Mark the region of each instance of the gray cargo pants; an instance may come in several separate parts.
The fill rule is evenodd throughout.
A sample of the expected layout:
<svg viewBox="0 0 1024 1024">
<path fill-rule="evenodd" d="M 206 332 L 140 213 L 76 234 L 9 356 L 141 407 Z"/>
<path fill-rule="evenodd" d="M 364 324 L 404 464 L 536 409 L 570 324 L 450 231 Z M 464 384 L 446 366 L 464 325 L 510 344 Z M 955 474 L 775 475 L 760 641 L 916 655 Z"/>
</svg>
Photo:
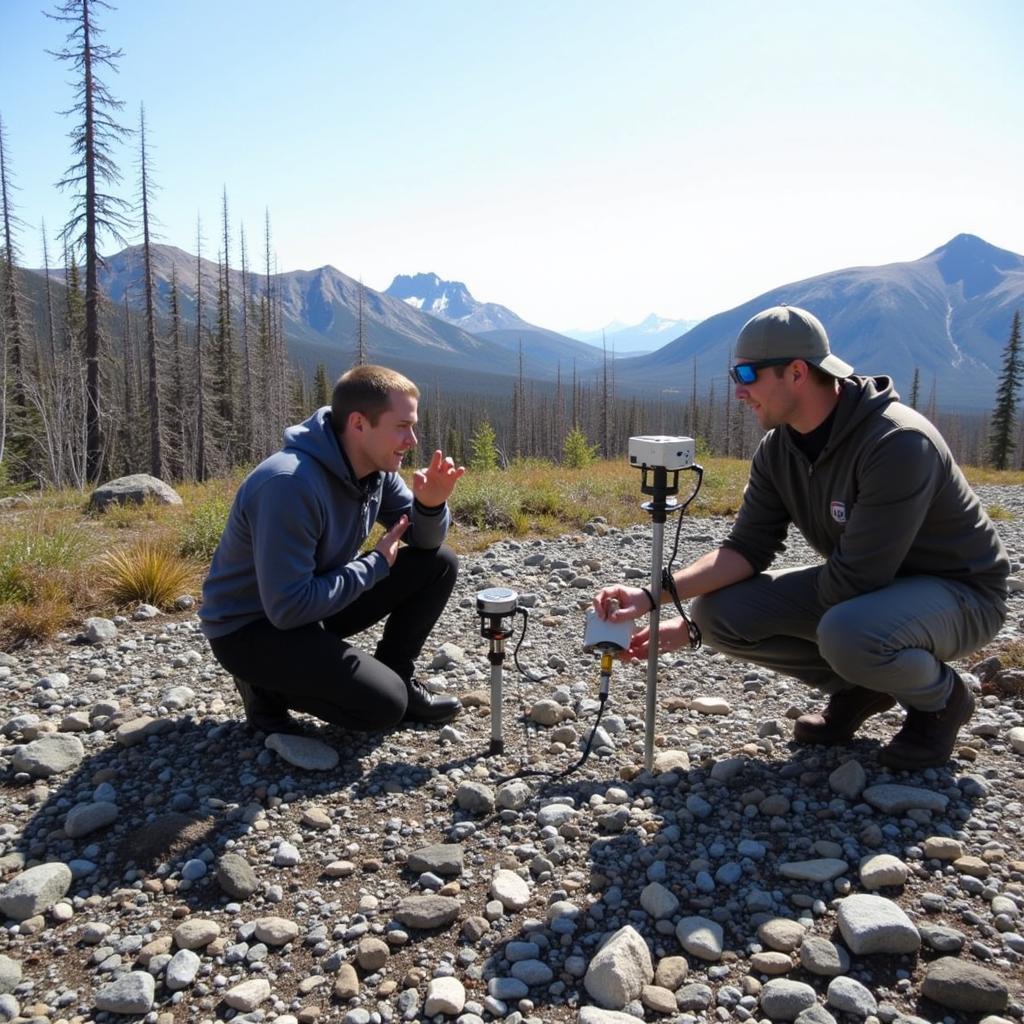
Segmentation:
<svg viewBox="0 0 1024 1024">
<path fill-rule="evenodd" d="M 852 685 L 888 693 L 905 706 L 933 712 L 946 706 L 954 675 L 947 662 L 969 655 L 994 637 L 1005 619 L 1006 605 L 999 599 L 952 580 L 923 576 L 900 578 L 888 586 L 825 608 L 817 597 L 817 579 L 821 566 L 765 572 L 693 600 L 689 613 L 702 630 L 705 645 L 717 651 L 784 673 L 829 694 Z"/>
</svg>

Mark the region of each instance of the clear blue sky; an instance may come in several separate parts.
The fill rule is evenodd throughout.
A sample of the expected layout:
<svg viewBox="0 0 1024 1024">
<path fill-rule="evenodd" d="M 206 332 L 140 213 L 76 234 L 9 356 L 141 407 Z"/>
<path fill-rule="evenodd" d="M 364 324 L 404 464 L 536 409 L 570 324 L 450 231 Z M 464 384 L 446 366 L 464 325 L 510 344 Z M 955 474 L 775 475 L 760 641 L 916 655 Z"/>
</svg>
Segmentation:
<svg viewBox="0 0 1024 1024">
<path fill-rule="evenodd" d="M 125 54 L 106 84 L 125 104 L 121 120 L 132 127 L 144 102 L 163 240 L 194 252 L 196 215 L 203 217 L 207 256 L 217 256 L 221 189 L 226 186 L 234 227 L 244 223 L 252 251 L 261 247 L 264 208 L 269 208 L 280 270 L 332 265 L 376 288 L 385 289 L 395 274 L 428 271 L 465 282 L 478 299 L 503 303 L 530 321 L 558 330 L 637 320 L 649 312 L 691 318 L 729 308 L 779 284 L 836 268 L 918 258 L 963 230 L 1024 253 L 1024 132 L 1022 128 L 1024 5 L 1020 0 L 864 0 L 860 2 L 521 0 L 403 0 L 375 3 L 321 0 L 124 0 L 113 10 L 96 9 L 106 42 Z M 42 16 L 45 0 L 0 0 L 0 101 L 26 264 L 41 263 L 40 219 L 55 236 L 71 201 L 53 186 L 69 164 L 70 70 L 44 52 L 61 48 L 67 27 Z M 125 196 L 136 191 L 135 154 L 121 153 Z"/>
</svg>

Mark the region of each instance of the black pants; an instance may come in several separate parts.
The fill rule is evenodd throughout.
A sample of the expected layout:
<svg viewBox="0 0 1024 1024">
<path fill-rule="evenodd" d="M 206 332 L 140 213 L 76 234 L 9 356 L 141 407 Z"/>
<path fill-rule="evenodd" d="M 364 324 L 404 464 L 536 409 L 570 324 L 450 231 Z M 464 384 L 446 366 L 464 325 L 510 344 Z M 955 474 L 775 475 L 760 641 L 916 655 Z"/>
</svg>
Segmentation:
<svg viewBox="0 0 1024 1024">
<path fill-rule="evenodd" d="M 415 660 L 446 605 L 457 578 L 458 558 L 448 547 L 430 550 L 403 546 L 388 576 L 338 613 L 322 622 L 286 630 L 277 629 L 266 619 L 255 621 L 232 633 L 209 641 L 216 660 L 231 674 L 240 677 L 286 708 L 303 711 L 343 727 L 366 732 L 391 728 L 403 719 L 408 700 L 406 681 L 412 678 Z M 373 657 L 344 639 L 388 617 Z"/>
</svg>

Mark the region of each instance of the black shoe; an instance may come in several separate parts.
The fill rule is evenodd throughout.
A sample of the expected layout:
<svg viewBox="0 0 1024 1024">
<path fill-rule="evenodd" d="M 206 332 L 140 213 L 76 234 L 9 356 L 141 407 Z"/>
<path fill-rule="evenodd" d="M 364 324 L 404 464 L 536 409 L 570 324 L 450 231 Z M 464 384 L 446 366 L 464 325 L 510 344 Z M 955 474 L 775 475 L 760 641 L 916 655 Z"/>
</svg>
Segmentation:
<svg viewBox="0 0 1024 1024">
<path fill-rule="evenodd" d="M 799 716 L 794 725 L 794 739 L 800 742 L 827 745 L 845 744 L 850 740 L 867 718 L 890 709 L 896 702 L 892 695 L 858 686 L 852 686 L 832 694 L 825 709 L 821 712 Z"/>
<path fill-rule="evenodd" d="M 281 733 L 296 735 L 304 735 L 306 731 L 288 712 L 287 708 L 265 691 L 255 687 L 238 677 L 232 676 L 233 681 L 242 699 L 247 723 L 251 730 L 268 734 Z"/>
<path fill-rule="evenodd" d="M 461 701 L 457 697 L 433 694 L 415 678 L 406 683 L 408 694 L 408 704 L 403 721 L 408 721 L 435 724 L 442 724 L 450 721 L 456 717 L 462 709 Z"/>
<path fill-rule="evenodd" d="M 945 707 L 934 713 L 908 707 L 903 727 L 892 740 L 879 754 L 879 762 L 888 767 L 904 770 L 913 770 L 944 765 L 950 759 L 959 729 L 971 718 L 975 705 L 974 697 L 960 676 L 954 673 L 953 686 Z"/>
</svg>

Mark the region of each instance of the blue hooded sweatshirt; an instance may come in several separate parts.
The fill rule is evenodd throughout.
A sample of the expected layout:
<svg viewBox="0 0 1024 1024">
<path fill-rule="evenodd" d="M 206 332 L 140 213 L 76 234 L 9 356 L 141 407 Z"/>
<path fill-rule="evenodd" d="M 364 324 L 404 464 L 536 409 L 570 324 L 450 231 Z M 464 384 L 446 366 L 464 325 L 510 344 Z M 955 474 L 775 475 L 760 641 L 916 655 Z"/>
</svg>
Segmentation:
<svg viewBox="0 0 1024 1024">
<path fill-rule="evenodd" d="M 321 408 L 304 422 L 285 430 L 283 449 L 263 461 L 245 479 L 238 490 L 204 585 L 200 616 L 202 632 L 210 639 L 229 634 L 262 617 L 281 630 L 318 622 L 338 612 L 390 573 L 386 558 L 375 550 L 358 555 L 376 521 L 389 528 L 407 513 L 411 523 L 402 539 L 411 545 L 429 549 L 441 546 L 450 521 L 447 505 L 427 509 L 414 500 L 412 492 L 397 472 L 376 473 L 357 481 L 332 426 L 329 407 Z"/>
</svg>

